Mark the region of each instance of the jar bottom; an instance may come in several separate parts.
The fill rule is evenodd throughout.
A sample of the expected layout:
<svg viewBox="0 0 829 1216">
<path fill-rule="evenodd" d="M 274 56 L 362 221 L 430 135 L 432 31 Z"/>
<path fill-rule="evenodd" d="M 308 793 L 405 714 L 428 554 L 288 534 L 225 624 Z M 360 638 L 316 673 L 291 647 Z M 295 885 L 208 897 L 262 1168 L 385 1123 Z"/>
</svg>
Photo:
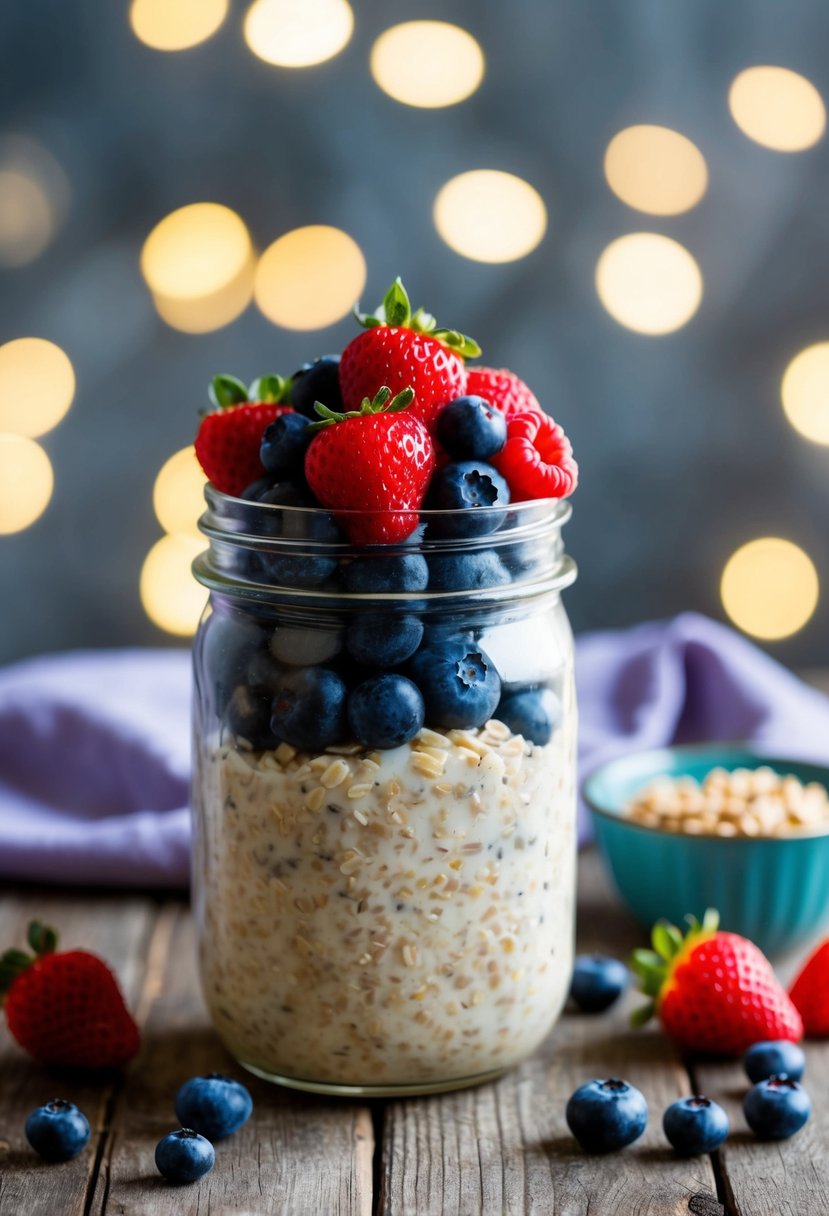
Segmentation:
<svg viewBox="0 0 829 1216">
<path fill-rule="evenodd" d="M 322 1095 L 347 1098 L 384 1098 L 425 1096 L 469 1088 L 489 1083 L 502 1077 L 512 1066 L 492 1070 L 465 1077 L 446 1080 L 417 1083 L 366 1085 L 349 1085 L 315 1081 L 308 1079 L 273 1073 L 237 1057 L 239 1064 L 258 1078 L 285 1088 Z"/>
</svg>

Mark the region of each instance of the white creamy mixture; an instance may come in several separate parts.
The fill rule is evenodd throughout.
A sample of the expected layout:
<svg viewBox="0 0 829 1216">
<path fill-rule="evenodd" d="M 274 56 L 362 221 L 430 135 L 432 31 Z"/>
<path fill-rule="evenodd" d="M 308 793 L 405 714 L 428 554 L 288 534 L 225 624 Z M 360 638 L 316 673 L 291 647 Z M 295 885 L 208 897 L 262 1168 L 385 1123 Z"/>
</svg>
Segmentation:
<svg viewBox="0 0 829 1216">
<path fill-rule="evenodd" d="M 566 998 L 572 966 L 575 868 L 575 821 L 571 730 L 559 730 L 549 745 L 533 747 L 495 720 L 479 730 L 438 733 L 428 730 L 402 748 L 369 754 L 357 747 L 311 757 L 284 744 L 272 752 L 255 753 L 214 737 L 196 756 L 197 833 L 196 874 L 202 977 L 210 1013 L 226 1045 L 241 1061 L 271 1074 L 337 1085 L 401 1085 L 458 1080 L 511 1066 L 532 1051 L 550 1030 Z"/>
</svg>

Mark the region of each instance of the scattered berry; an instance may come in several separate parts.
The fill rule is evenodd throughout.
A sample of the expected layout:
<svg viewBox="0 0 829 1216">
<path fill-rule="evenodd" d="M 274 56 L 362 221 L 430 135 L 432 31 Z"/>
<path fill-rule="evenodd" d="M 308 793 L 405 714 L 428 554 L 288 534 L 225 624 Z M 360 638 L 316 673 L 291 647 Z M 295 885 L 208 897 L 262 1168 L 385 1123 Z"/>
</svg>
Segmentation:
<svg viewBox="0 0 829 1216">
<path fill-rule="evenodd" d="M 820 945 L 809 958 L 795 980 L 790 990 L 791 1000 L 801 1015 L 805 1033 L 811 1037 L 829 1037 L 829 939 Z"/>
<path fill-rule="evenodd" d="M 724 1110 L 716 1103 L 704 1096 L 696 1095 L 675 1102 L 668 1107 L 663 1116 L 663 1129 L 668 1140 L 677 1153 L 683 1156 L 695 1156 L 712 1153 L 725 1141 L 729 1132 L 729 1120 Z"/>
<path fill-rule="evenodd" d="M 86 1117 L 74 1104 L 63 1099 L 55 1099 L 33 1111 L 28 1117 L 25 1124 L 25 1135 L 33 1150 L 45 1160 L 51 1162 L 61 1162 L 70 1160 L 79 1155 L 88 1142 L 90 1135 L 90 1126 Z"/>
<path fill-rule="evenodd" d="M 252 1098 L 247 1088 L 236 1080 L 217 1073 L 192 1078 L 183 1084 L 178 1091 L 175 1101 L 175 1112 L 182 1125 L 194 1130 L 211 1141 L 229 1136 L 240 1128 L 249 1119 L 253 1109 Z"/>
<path fill-rule="evenodd" d="M 776 1140 L 790 1138 L 805 1125 L 811 1113 L 811 1103 L 808 1095 L 798 1082 L 785 1076 L 773 1076 L 756 1084 L 750 1089 L 743 1102 L 743 1111 L 750 1128 L 759 1139 Z"/>
<path fill-rule="evenodd" d="M 506 369 L 497 369 L 475 366 L 467 369 L 467 393 L 482 397 L 508 420 L 515 414 L 530 411 L 543 412 L 540 403 L 526 384 L 516 375 Z"/>
<path fill-rule="evenodd" d="M 629 973 L 627 967 L 620 961 L 614 958 L 597 954 L 576 956 L 571 983 L 570 995 L 581 1011 L 588 1013 L 599 1013 L 610 1007 L 623 993 L 629 981 Z"/>
<path fill-rule="evenodd" d="M 498 529 L 504 521 L 504 511 L 490 509 L 504 507 L 510 502 L 509 489 L 505 480 L 495 468 L 481 461 L 466 461 L 458 463 L 449 463 L 436 470 L 432 477 L 426 501 L 426 509 L 438 511 L 464 512 L 453 516 L 434 517 L 428 521 L 429 536 L 454 537 L 460 538 L 483 535 Z"/>
<path fill-rule="evenodd" d="M 435 318 L 419 308 L 413 315 L 407 293 L 398 277 L 388 291 L 381 306 L 372 314 L 358 314 L 358 319 L 367 328 L 342 351 L 339 373 L 343 401 L 347 410 L 357 410 L 364 398 L 372 399 L 381 386 L 388 385 L 394 394 L 410 386 L 415 396 L 409 412 L 432 430 L 442 406 L 463 394 L 466 386 L 465 357 L 477 355 L 481 351 L 474 341 L 454 331 L 436 328 Z"/>
<path fill-rule="evenodd" d="M 192 1129 L 183 1128 L 164 1137 L 157 1145 L 155 1151 L 155 1162 L 159 1171 L 168 1181 L 179 1184 L 193 1183 L 208 1173 L 213 1168 L 215 1161 L 215 1152 L 209 1140 Z"/>
<path fill-rule="evenodd" d="M 459 639 L 435 644 L 420 650 L 409 663 L 409 673 L 422 692 L 429 720 L 448 728 L 470 728 L 480 726 L 492 716 L 500 697 L 501 681 L 494 664 L 487 654 L 474 643 Z"/>
<path fill-rule="evenodd" d="M 271 727 L 276 737 L 301 750 L 312 752 L 324 751 L 328 747 L 344 741 L 347 734 L 346 711 L 346 687 L 342 679 L 331 669 L 320 667 L 306 667 L 285 673 L 280 681 L 272 712 Z"/>
<path fill-rule="evenodd" d="M 289 398 L 290 403 L 297 412 L 312 420 L 316 420 L 315 403 L 320 402 L 333 411 L 340 411 L 344 410 L 339 381 L 340 355 L 325 355 L 303 365 L 292 377 Z"/>
<path fill-rule="evenodd" d="M 605 1153 L 618 1150 L 632 1143 L 641 1136 L 647 1126 L 648 1114 L 647 1102 L 640 1091 L 623 1080 L 613 1078 L 605 1080 L 592 1080 L 579 1087 L 569 1099 L 566 1109 L 566 1120 L 571 1131 L 584 1151 L 591 1153 Z"/>
<path fill-rule="evenodd" d="M 289 411 L 290 407 L 278 402 L 286 384 L 277 377 L 260 378 L 248 389 L 239 381 L 227 376 L 218 376 L 211 382 L 210 396 L 215 409 L 203 417 L 195 441 L 196 456 L 204 472 L 215 488 L 229 495 L 238 496 L 264 475 L 260 457 L 260 448 L 265 427 L 279 416 Z M 278 395 L 265 401 L 258 401 L 252 391 L 263 385 L 271 385 L 270 391 Z"/>
<path fill-rule="evenodd" d="M 428 560 L 429 572 L 429 590 L 442 592 L 479 590 L 509 584 L 511 580 L 509 573 L 493 550 L 485 549 L 467 553 L 431 555 Z"/>
<path fill-rule="evenodd" d="M 562 709 L 560 700 L 551 689 L 537 688 L 504 693 L 495 716 L 510 728 L 513 733 L 520 734 L 527 740 L 537 745 L 542 746 L 549 742 L 562 720 Z"/>
<path fill-rule="evenodd" d="M 631 967 L 640 978 L 643 990 L 653 1001 L 633 1015 L 635 1024 L 643 1024 L 656 1011 L 666 1032 L 682 1049 L 726 1055 L 739 1055 L 754 1042 L 775 1039 L 799 1040 L 803 1034 L 800 1016 L 777 979 L 767 959 L 753 943 L 736 934 L 718 931 L 718 914 L 710 909 L 701 923 L 689 916 L 690 930 L 685 939 L 677 928 L 661 920 L 653 928 L 652 939 L 654 950 L 634 950 Z"/>
<path fill-rule="evenodd" d="M 42 1064 L 93 1069 L 118 1068 L 127 1063 L 139 1050 L 139 1031 L 127 1009 L 113 972 L 99 957 L 82 950 L 56 953 L 58 937 L 55 931 L 33 921 L 28 928 L 28 942 L 35 956 L 20 950 L 9 950 L 0 959 L 0 997 L 3 1001 L 9 1030 L 20 1046 Z"/>
<path fill-rule="evenodd" d="M 421 644 L 424 628 L 420 618 L 409 615 L 396 615 L 388 613 L 362 613 L 349 622 L 346 634 L 346 646 L 351 656 L 358 662 L 367 666 L 385 668 L 398 666 L 411 657 Z"/>
<path fill-rule="evenodd" d="M 805 1068 L 805 1054 L 798 1044 L 786 1040 L 755 1042 L 746 1051 L 743 1057 L 743 1064 L 748 1077 L 754 1084 L 776 1075 L 784 1075 L 797 1082 L 802 1078 Z"/>
<path fill-rule="evenodd" d="M 348 698 L 348 719 L 353 735 L 366 748 L 390 749 L 400 746 L 415 737 L 423 727 L 425 714 L 423 698 L 417 686 L 404 676 L 392 673 L 385 673 L 366 680 L 357 686 Z"/>
<path fill-rule="evenodd" d="M 304 461 L 308 483 L 321 504 L 334 510 L 355 545 L 395 543 L 406 539 L 419 524 L 418 511 L 423 501 L 434 463 L 433 445 L 426 430 L 413 414 L 405 412 L 413 396 L 410 388 L 391 399 L 390 390 L 383 386 L 372 401 L 364 399 L 359 411 L 351 414 L 331 414 L 319 422 Z"/>
<path fill-rule="evenodd" d="M 571 445 L 562 428 L 546 414 L 534 412 L 514 414 L 508 421 L 506 442 L 501 452 L 492 458 L 492 463 L 507 480 L 513 501 L 519 502 L 535 499 L 567 497 L 576 489 L 578 478 L 578 466 L 573 458 Z"/>
<path fill-rule="evenodd" d="M 260 449 L 260 461 L 267 473 L 275 477 L 304 480 L 304 458 L 313 434 L 309 429 L 310 421 L 301 414 L 292 412 L 283 414 L 267 425 L 263 434 Z"/>
<path fill-rule="evenodd" d="M 449 403 L 439 413 L 437 423 L 437 439 L 452 460 L 488 460 L 502 449 L 506 441 L 507 429 L 504 416 L 492 407 L 488 401 L 478 396 L 465 396 Z"/>
<path fill-rule="evenodd" d="M 389 593 L 410 593 L 425 590 L 428 584 L 429 572 L 425 558 L 419 554 L 386 557 L 380 556 L 359 557 L 349 563 L 344 572 L 343 585 L 348 592 L 358 594 Z"/>
</svg>

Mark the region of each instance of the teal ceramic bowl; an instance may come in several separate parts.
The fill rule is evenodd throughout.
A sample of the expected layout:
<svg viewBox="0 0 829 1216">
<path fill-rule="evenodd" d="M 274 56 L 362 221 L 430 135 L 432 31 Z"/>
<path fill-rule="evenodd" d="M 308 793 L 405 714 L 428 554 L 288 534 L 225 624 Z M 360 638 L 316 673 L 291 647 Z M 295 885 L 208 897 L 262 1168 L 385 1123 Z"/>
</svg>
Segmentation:
<svg viewBox="0 0 829 1216">
<path fill-rule="evenodd" d="M 778 955 L 798 946 L 829 926 L 829 831 L 774 838 L 738 838 L 667 833 L 640 825 L 624 817 L 623 809 L 635 792 L 658 776 L 691 776 L 700 782 L 713 767 L 754 769 L 764 764 L 783 774 L 793 774 L 805 783 L 815 781 L 829 788 L 829 768 L 765 756 L 740 746 L 715 744 L 672 747 L 630 754 L 604 765 L 585 780 L 582 794 L 592 813 L 596 841 L 621 896 L 638 920 L 648 928 L 661 916 L 681 926 L 686 913 L 701 917 L 708 906 L 718 909 L 722 928 L 750 937 L 768 955 Z"/>
</svg>

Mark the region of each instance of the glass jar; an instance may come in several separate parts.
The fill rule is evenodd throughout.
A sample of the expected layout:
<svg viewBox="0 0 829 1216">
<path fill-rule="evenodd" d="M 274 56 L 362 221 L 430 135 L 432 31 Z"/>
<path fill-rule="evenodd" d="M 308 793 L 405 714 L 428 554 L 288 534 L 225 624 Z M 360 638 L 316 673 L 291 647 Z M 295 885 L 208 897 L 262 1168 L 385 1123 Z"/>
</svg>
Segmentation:
<svg viewBox="0 0 829 1216">
<path fill-rule="evenodd" d="M 326 510 L 232 499 L 209 488 L 202 528 L 211 545 L 193 566 L 211 594 L 195 643 L 193 893 L 204 995 L 218 1034 L 243 1066 L 269 1080 L 312 1091 L 361 1095 L 416 1094 L 460 1087 L 492 1078 L 530 1054 L 548 1034 L 566 999 L 572 967 L 575 893 L 575 709 L 572 636 L 559 594 L 576 576 L 560 535 L 571 508 L 560 500 L 475 510 L 475 534 L 470 536 L 470 512 L 422 512 L 419 530 L 403 545 L 354 550 Z"/>
</svg>

